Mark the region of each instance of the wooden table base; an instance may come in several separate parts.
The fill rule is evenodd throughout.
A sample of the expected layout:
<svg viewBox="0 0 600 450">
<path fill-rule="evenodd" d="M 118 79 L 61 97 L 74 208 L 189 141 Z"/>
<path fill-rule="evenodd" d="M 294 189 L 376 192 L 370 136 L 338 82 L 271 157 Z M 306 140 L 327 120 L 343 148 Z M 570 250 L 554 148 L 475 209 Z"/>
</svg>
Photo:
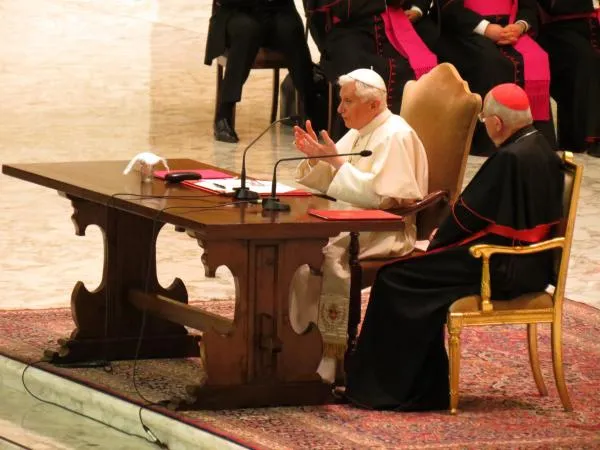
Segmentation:
<svg viewBox="0 0 600 450">
<path fill-rule="evenodd" d="M 53 363 L 63 364 L 95 360 L 118 360 L 125 359 L 199 356 L 198 336 L 190 335 L 184 326 L 156 317 L 144 314 L 127 301 L 128 291 L 133 288 L 165 295 L 182 303 L 187 304 L 187 292 L 182 280 L 176 279 L 167 289 L 160 286 L 157 279 L 155 253 L 156 238 L 163 224 L 104 205 L 68 196 L 74 208 L 73 221 L 77 235 L 83 236 L 88 225 L 97 225 L 103 231 L 105 251 L 103 275 L 99 288 L 90 292 L 81 281 L 77 283 L 71 295 L 71 309 L 76 327 L 68 338 L 59 340 L 59 350 L 46 350 L 45 357 Z M 138 352 L 138 341 L 143 330 L 143 340 Z"/>
</svg>

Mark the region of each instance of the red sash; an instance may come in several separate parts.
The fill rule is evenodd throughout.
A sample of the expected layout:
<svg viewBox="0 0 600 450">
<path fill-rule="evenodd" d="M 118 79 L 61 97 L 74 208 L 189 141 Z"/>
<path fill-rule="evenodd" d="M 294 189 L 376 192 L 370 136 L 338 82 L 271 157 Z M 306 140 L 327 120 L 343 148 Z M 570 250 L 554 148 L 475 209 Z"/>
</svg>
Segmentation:
<svg viewBox="0 0 600 450">
<path fill-rule="evenodd" d="M 550 235 L 551 227 L 549 224 L 541 224 L 531 229 L 521 230 L 517 230 L 509 227 L 496 224 L 491 224 L 483 231 L 487 234 L 493 234 L 515 240 L 532 243 L 540 242 Z"/>
<path fill-rule="evenodd" d="M 499 15 L 503 16 L 511 14 L 513 7 L 513 0 L 464 0 L 464 7 L 474 11 L 483 16 L 494 16 Z"/>
<path fill-rule="evenodd" d="M 524 62 L 524 89 L 528 95 L 534 120 L 550 120 L 550 114 L 550 68 L 548 55 L 534 40 L 527 35 L 522 35 L 514 46 L 515 50 L 522 55 Z M 464 0 L 465 7 L 483 16 L 509 16 L 509 23 L 515 23 L 518 6 L 518 0 Z"/>
<path fill-rule="evenodd" d="M 437 65 L 437 56 L 429 50 L 420 37 L 415 31 L 412 24 L 402 9 L 396 8 L 388 8 L 381 16 L 384 22 L 386 35 L 391 45 L 403 56 L 408 59 L 409 63 L 415 74 L 416 79 L 418 79 Z"/>
</svg>

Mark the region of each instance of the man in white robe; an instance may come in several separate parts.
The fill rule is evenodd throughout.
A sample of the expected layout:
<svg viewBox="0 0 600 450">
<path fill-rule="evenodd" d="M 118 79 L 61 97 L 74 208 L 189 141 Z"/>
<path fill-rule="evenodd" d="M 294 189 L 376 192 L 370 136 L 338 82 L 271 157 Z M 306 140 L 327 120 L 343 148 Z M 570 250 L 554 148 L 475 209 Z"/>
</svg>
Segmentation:
<svg viewBox="0 0 600 450">
<path fill-rule="evenodd" d="M 403 118 L 390 112 L 386 102 L 387 91 L 383 80 L 374 70 L 358 69 L 339 78 L 341 100 L 338 110 L 349 130 L 337 143 L 333 142 L 325 130 L 320 133 L 324 143 L 320 144 L 310 122 L 306 121 L 306 131 L 299 127 L 294 129 L 296 147 L 312 159 L 300 163 L 296 174 L 298 182 L 353 206 L 368 209 L 384 209 L 411 203 L 420 199 L 427 194 L 428 180 L 427 156 L 419 137 Z M 306 265 L 300 268 L 293 282 L 290 301 L 290 318 L 293 329 L 300 334 L 312 323 L 317 323 L 323 337 L 324 355 L 318 370 L 324 381 L 334 383 L 337 363 L 342 360 L 346 349 L 350 286 L 349 251 L 350 233 L 342 233 L 329 241 L 324 250 L 324 260 L 320 274 L 313 274 Z M 403 256 L 413 250 L 416 239 L 415 217 L 407 217 L 395 232 L 360 233 L 360 258 Z M 369 157 L 319 157 L 359 151 L 370 150 L 374 153 Z"/>
</svg>

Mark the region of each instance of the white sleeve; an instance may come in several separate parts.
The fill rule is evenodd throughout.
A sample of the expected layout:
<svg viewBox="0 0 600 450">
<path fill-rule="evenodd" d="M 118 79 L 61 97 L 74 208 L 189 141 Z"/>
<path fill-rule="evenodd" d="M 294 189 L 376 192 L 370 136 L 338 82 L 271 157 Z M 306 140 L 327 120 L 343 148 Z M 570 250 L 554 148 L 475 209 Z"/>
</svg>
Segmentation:
<svg viewBox="0 0 600 450">
<path fill-rule="evenodd" d="M 332 180 L 335 170 L 330 164 L 323 161 L 319 161 L 312 168 L 306 159 L 297 166 L 295 177 L 297 182 L 302 184 L 310 188 L 323 192 L 327 191 Z"/>
<path fill-rule="evenodd" d="M 527 33 L 530 27 L 529 23 L 527 21 L 523 20 L 519 20 L 514 23 L 517 24 L 521 23 L 525 25 L 525 29 L 524 34 Z"/>
<path fill-rule="evenodd" d="M 474 28 L 473 32 L 480 35 L 484 36 L 485 35 L 485 31 L 487 27 L 490 23 L 489 21 L 484 19 Z"/>
<path fill-rule="evenodd" d="M 327 191 L 327 195 L 363 208 L 380 208 L 385 199 L 394 198 L 398 204 L 405 200 L 415 200 L 420 199 L 426 194 L 427 186 L 427 162 L 425 153 L 421 143 L 413 130 L 396 133 L 373 150 L 374 159 L 370 172 L 364 172 L 349 163 L 345 163 L 336 173 Z"/>
</svg>

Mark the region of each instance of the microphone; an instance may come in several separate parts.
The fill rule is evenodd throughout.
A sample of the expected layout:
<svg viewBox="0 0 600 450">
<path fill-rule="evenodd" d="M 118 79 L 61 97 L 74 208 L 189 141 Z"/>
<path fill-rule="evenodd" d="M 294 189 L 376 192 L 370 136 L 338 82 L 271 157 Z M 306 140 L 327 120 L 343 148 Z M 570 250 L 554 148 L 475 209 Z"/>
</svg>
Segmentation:
<svg viewBox="0 0 600 450">
<path fill-rule="evenodd" d="M 251 142 L 246 147 L 243 151 L 242 167 L 240 175 L 240 187 L 234 189 L 235 192 L 233 198 L 237 200 L 255 200 L 259 198 L 259 194 L 251 190 L 246 187 L 246 155 L 248 150 L 268 131 L 276 124 L 283 121 L 290 120 L 296 123 L 300 123 L 300 116 L 287 116 L 289 117 L 284 117 L 277 120 L 272 123 L 265 129 Z"/>
<path fill-rule="evenodd" d="M 316 157 L 310 156 L 306 156 L 302 157 L 292 157 L 279 159 L 276 163 L 273 170 L 271 193 L 270 197 L 264 198 L 262 201 L 263 210 L 272 211 L 289 211 L 291 207 L 287 204 L 281 203 L 276 196 L 276 171 L 278 166 L 281 162 L 305 160 L 308 159 L 313 159 Z M 373 152 L 369 150 L 364 150 L 359 152 L 346 153 L 327 155 L 319 156 L 318 159 L 342 156 L 353 156 L 358 155 L 362 157 L 366 157 L 371 156 Z"/>
</svg>

